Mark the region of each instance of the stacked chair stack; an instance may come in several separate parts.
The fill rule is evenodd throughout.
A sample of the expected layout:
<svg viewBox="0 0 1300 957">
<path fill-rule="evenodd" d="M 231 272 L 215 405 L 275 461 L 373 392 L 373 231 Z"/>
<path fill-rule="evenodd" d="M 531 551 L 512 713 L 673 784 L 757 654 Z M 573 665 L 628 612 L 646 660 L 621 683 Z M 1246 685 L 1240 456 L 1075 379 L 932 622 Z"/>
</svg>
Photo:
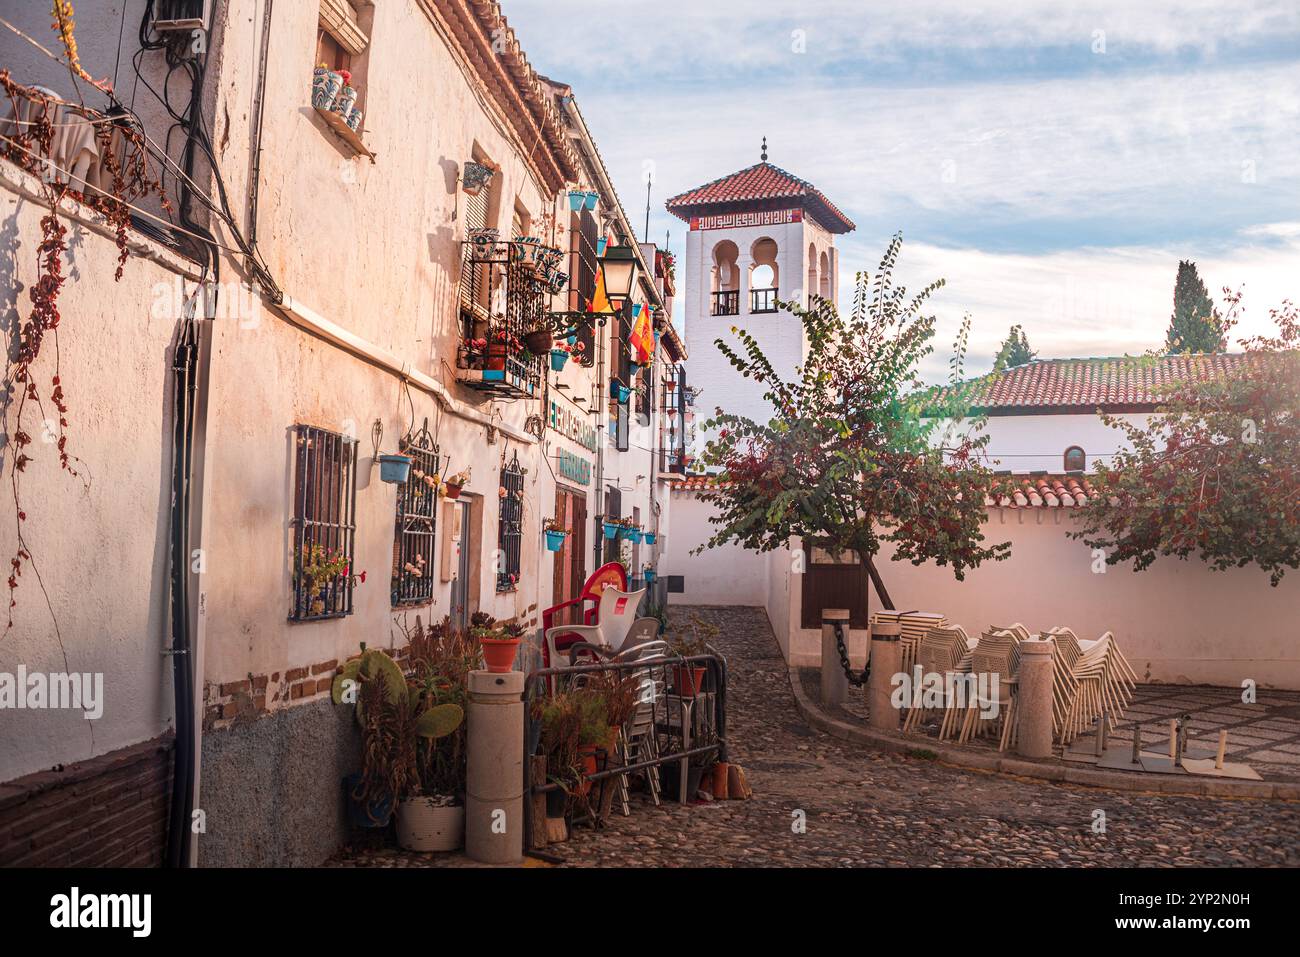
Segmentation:
<svg viewBox="0 0 1300 957">
<path fill-rule="evenodd" d="M 948 621 L 942 614 L 931 612 L 882 610 L 872 614 L 871 622 L 897 622 L 900 626 L 901 671 L 910 673 L 916 661 L 916 650 L 921 640 L 932 628 L 946 626 Z"/>
<path fill-rule="evenodd" d="M 974 643 L 960 626 L 943 625 L 930 628 L 917 644 L 914 662 L 920 666 L 924 675 L 936 674 L 942 676 L 949 673 L 964 674 L 970 671 Z M 925 710 L 922 706 L 922 683 L 916 683 L 913 688 L 913 700 L 903 725 L 903 731 L 914 730 L 920 723 Z M 954 702 L 948 699 L 945 684 L 942 722 L 940 730 L 940 740 L 944 738 L 949 730 L 955 730 L 957 713 Z"/>
</svg>

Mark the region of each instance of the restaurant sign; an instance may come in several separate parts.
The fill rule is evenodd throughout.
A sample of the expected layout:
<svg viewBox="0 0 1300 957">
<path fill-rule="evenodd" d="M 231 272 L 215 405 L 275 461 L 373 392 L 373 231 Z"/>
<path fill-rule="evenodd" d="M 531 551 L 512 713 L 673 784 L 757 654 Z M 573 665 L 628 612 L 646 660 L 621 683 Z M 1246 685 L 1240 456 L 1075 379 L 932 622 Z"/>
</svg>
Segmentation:
<svg viewBox="0 0 1300 957">
<path fill-rule="evenodd" d="M 560 448 L 557 452 L 557 464 L 559 474 L 564 478 L 582 485 L 589 485 L 591 481 L 591 461 Z"/>
</svg>

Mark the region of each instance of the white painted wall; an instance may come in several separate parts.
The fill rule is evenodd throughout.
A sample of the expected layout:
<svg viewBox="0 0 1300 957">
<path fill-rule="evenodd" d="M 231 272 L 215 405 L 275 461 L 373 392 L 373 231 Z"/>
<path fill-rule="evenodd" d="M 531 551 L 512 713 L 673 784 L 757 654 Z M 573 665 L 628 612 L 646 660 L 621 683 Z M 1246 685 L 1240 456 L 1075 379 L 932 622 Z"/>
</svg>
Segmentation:
<svg viewBox="0 0 1300 957">
<path fill-rule="evenodd" d="M 710 549 L 698 555 L 690 553 L 709 539 L 715 528 L 707 520 L 713 509 L 694 494 L 675 492 L 672 497 L 672 526 L 665 566 L 667 573 L 684 576 L 685 592 L 670 595 L 670 604 L 696 604 L 762 606 L 767 602 L 768 572 L 768 555 L 733 546 Z"/>
<path fill-rule="evenodd" d="M 1083 543 L 1066 538 L 1076 521 L 1067 511 L 1052 509 L 992 509 L 984 531 L 989 542 L 1010 541 L 1013 547 L 1008 561 L 983 565 L 958 583 L 946 567 L 889 562 L 887 550 L 878 566 L 897 607 L 941 612 L 972 635 L 989 626 L 1021 622 L 1034 632 L 1067 624 L 1086 640 L 1112 630 L 1141 680 L 1237 686 L 1248 677 L 1262 686 L 1300 689 L 1300 577 L 1290 573 L 1276 589 L 1256 567 L 1214 572 L 1199 562 L 1161 558 L 1140 574 L 1122 566 L 1095 573 L 1092 553 Z M 790 661 L 813 666 L 821 660 L 818 632 L 799 629 L 791 642 Z M 792 604 L 798 606 L 798 586 Z"/>
<path fill-rule="evenodd" d="M 1087 471 L 1094 471 L 1098 461 L 1109 464 L 1112 454 L 1128 446 L 1123 434 L 1119 429 L 1105 425 L 1097 414 L 1028 414 L 1024 415 L 992 415 L 987 417 L 984 432 L 990 437 L 987 451 L 989 467 L 1016 472 L 1045 471 L 1060 473 L 1064 467 L 1064 453 L 1069 446 L 1078 445 L 1085 450 Z M 1135 424 L 1145 424 L 1149 417 L 1145 414 L 1123 413 L 1114 417 Z"/>
<path fill-rule="evenodd" d="M 176 317 L 152 313 L 155 286 L 167 289 L 190 265 L 151 244 L 136 244 L 159 259 L 129 258 L 121 282 L 112 282 L 118 253 L 113 241 L 75 220 L 65 220 L 71 254 L 60 299 L 59 369 L 69 407 L 68 451 L 78 458 L 79 479 L 61 470 L 55 445 L 44 442 L 40 410 L 29 402 L 22 425 L 34 438 L 22 479 L 25 539 L 35 562 L 23 568 L 12 630 L 0 636 L 0 672 L 86 672 L 103 674 L 103 717 L 87 721 L 81 710 L 0 710 L 0 781 L 98 755 L 155 737 L 171 726 L 171 669 L 161 651 L 167 646 L 166 585 L 172 402 L 169 356 Z M 40 183 L 5 163 L 0 171 L 0 313 L 8 330 L 27 319 L 31 306 L 27 291 L 34 282 L 40 217 L 49 210 L 35 202 Z M 7 565 L 17 549 L 13 503 L 6 493 L 5 516 L 0 522 L 0 551 Z M 36 372 L 46 398 L 55 368 L 53 340 L 47 338 Z M 12 464 L 7 445 L 0 446 L 0 470 L 8 487 Z M 6 427 L 18 428 L 12 402 L 6 413 Z"/>
</svg>

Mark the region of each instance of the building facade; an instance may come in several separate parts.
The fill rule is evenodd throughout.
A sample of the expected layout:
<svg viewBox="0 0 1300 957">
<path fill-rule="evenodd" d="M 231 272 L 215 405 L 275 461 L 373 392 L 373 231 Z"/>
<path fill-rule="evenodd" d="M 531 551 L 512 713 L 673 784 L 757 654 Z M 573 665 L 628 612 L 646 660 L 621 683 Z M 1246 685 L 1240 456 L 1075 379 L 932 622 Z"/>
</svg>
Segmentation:
<svg viewBox="0 0 1300 957">
<path fill-rule="evenodd" d="M 394 4 L 332 0 L 290 5 L 251 0 L 217 6 L 211 23 L 164 29 L 134 10 L 147 42 L 123 47 L 118 91 L 138 85 L 137 124 L 154 148 L 173 213 L 154 196 L 135 202 L 122 278 L 114 283 L 115 232 L 73 187 L 59 207 L 71 236 L 57 372 L 69 399 L 69 447 L 86 467 L 72 480 L 51 450 L 37 445 L 22 474 L 33 494 L 19 543 L 6 522 L 0 545 L 30 550 L 42 584 L 25 571 L 0 656 L 0 673 L 71 671 L 103 675 L 103 715 L 87 722 L 83 710 L 0 710 L 0 863 L 77 863 L 313 864 L 333 853 L 343 836 L 340 779 L 360 762 L 352 720 L 328 696 L 334 670 L 365 642 L 399 655 L 414 619 L 465 621 L 475 610 L 537 626 L 542 608 L 571 596 L 601 560 L 625 559 L 635 579 L 663 545 L 611 555 L 600 539 L 602 517 L 619 513 L 653 529 L 668 513 L 661 472 L 665 382 L 677 382 L 686 351 L 671 327 L 672 278 L 661 251 L 636 241 L 570 90 L 535 73 L 495 3 L 431 0 Z M 67 67 L 5 39 L 3 61 L 38 106 L 65 123 L 99 122 L 119 98 L 70 78 Z M 0 163 L 9 250 L 36 248 L 51 189 L 27 155 L 11 150 Z M 120 772 L 124 755 L 137 753 L 137 814 L 101 845 L 87 846 L 106 810 L 86 804 L 67 782 Z M 627 300 L 598 302 L 601 246 L 631 247 L 640 277 Z M 98 75 L 114 58 L 95 60 L 121 14 L 80 12 L 81 62 Z M 16 323 L 28 308 L 19 291 L 41 279 L 28 254 L 11 255 L 8 313 Z M 145 93 L 190 81 L 201 118 L 171 115 Z M 643 310 L 657 331 L 652 361 L 629 369 L 628 332 Z M 84 831 L 29 828 L 33 807 L 62 803 Z M 541 523 L 559 517 L 569 532 L 562 552 L 546 550 Z M 529 353 L 527 333 L 545 328 L 565 357 Z M 48 41 L 48 14 L 38 12 L 15 25 Z M 404 482 L 386 470 L 384 454 L 412 459 Z M 34 369 L 47 382 L 56 373 L 51 350 Z"/>
</svg>

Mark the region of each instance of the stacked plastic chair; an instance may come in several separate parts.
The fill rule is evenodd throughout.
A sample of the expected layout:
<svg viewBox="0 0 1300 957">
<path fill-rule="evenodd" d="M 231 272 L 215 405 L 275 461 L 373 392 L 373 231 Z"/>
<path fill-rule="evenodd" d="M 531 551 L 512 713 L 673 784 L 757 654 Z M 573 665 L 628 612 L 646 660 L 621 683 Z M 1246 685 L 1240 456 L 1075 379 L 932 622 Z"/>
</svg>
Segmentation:
<svg viewBox="0 0 1300 957">
<path fill-rule="evenodd" d="M 921 640 L 931 628 L 948 625 L 945 615 L 933 612 L 881 610 L 872 614 L 871 622 L 897 622 L 900 626 L 901 671 L 910 674 L 916 662 L 916 650 Z"/>
<path fill-rule="evenodd" d="M 991 629 L 982 635 L 972 654 L 970 671 L 974 674 L 987 676 L 983 684 L 987 691 L 978 692 L 978 697 L 969 703 L 958 737 L 958 743 L 965 743 L 996 725 L 1000 725 L 1002 732 L 1001 738 L 1005 739 L 1011 722 L 1015 684 L 1014 679 L 1018 665 L 1018 636 L 1010 630 Z M 982 713 L 989 704 L 997 704 L 997 716 L 991 719 L 982 717 Z"/>
<path fill-rule="evenodd" d="M 960 626 L 943 625 L 930 628 L 918 643 L 916 651 L 916 664 L 920 665 L 924 676 L 935 674 L 944 676 L 949 673 L 964 674 L 970 671 L 974 643 Z M 927 709 L 922 707 L 922 683 L 917 683 L 913 689 L 913 702 L 904 722 L 903 731 L 912 731 L 919 725 L 923 714 Z M 940 729 L 940 740 L 955 728 L 957 712 L 945 689 L 943 699 L 943 718 Z"/>
</svg>

